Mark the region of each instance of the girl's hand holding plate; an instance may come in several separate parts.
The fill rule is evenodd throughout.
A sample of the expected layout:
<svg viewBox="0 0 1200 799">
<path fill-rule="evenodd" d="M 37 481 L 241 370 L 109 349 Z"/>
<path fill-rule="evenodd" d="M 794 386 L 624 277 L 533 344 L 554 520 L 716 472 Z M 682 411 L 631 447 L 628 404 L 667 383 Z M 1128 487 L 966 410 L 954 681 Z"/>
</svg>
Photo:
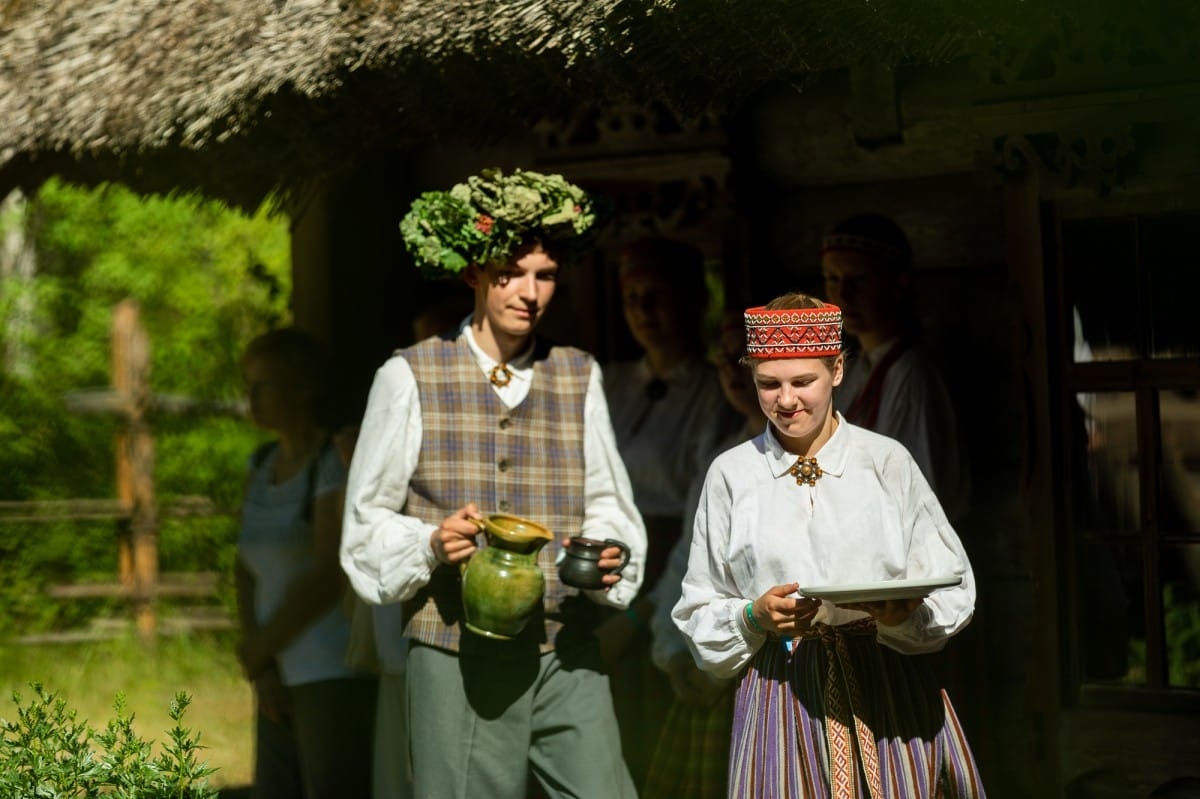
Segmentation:
<svg viewBox="0 0 1200 799">
<path fill-rule="evenodd" d="M 798 582 L 773 587 L 753 602 L 750 609 L 758 628 L 765 633 L 782 637 L 793 637 L 799 632 L 809 628 L 813 617 L 821 605 L 821 600 L 812 598 L 791 596 L 798 590 Z"/>
</svg>

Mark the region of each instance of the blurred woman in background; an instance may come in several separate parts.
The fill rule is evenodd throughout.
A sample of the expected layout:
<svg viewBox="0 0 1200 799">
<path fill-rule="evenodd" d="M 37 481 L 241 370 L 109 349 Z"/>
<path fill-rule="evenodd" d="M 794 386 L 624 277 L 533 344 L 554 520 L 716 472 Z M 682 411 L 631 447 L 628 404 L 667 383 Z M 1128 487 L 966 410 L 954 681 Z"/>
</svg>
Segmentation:
<svg viewBox="0 0 1200 799">
<path fill-rule="evenodd" d="M 242 641 L 238 652 L 245 674 L 253 683 L 257 707 L 254 796 L 260 799 L 364 799 L 370 796 L 372 738 L 377 679 L 345 665 L 351 622 L 343 607 L 347 582 L 338 560 L 346 470 L 323 417 L 327 372 L 321 346 L 313 337 L 292 328 L 268 332 L 251 342 L 241 362 L 254 424 L 275 434 L 276 438 L 251 456 L 237 550 L 236 581 Z"/>
</svg>

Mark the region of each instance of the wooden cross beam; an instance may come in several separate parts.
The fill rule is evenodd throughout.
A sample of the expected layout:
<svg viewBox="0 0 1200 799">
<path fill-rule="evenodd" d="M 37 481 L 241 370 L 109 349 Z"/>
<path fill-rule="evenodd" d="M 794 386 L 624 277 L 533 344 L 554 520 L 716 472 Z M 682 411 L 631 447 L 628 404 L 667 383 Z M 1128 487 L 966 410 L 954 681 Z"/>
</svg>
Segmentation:
<svg viewBox="0 0 1200 799">
<path fill-rule="evenodd" d="M 210 400 L 200 400 L 181 395 L 153 394 L 148 397 L 147 406 L 143 411 L 144 415 L 152 417 L 163 415 L 215 415 L 246 416 L 246 401 Z M 112 388 L 84 389 L 69 392 L 63 397 L 68 411 L 81 414 L 106 415 L 127 418 L 135 412 L 132 398 Z"/>
<path fill-rule="evenodd" d="M 116 499 L 67 499 L 63 500 L 0 500 L 0 522 L 11 523 L 38 523 L 64 521 L 122 520 L 130 517 L 129 508 Z M 159 506 L 160 515 L 175 518 L 204 516 L 209 517 L 217 515 L 220 511 L 208 496 L 178 496 L 164 505 Z"/>
</svg>

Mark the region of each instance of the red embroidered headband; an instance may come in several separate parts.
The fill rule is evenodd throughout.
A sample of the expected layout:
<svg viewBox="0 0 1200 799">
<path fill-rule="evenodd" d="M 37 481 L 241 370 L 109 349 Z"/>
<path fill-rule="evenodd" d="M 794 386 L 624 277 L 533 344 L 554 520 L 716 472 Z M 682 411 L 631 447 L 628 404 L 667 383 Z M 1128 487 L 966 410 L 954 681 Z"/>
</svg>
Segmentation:
<svg viewBox="0 0 1200 799">
<path fill-rule="evenodd" d="M 908 259 L 907 253 L 901 248 L 875 238 L 856 234 L 832 233 L 822 238 L 821 254 L 833 251 L 852 251 L 861 252 L 878 258 L 882 260 L 899 264 L 905 264 Z"/>
<path fill-rule="evenodd" d="M 754 359 L 809 358 L 835 356 L 842 352 L 842 317 L 840 308 L 826 302 L 821 307 L 777 310 L 767 310 L 764 306 L 745 310 L 745 321 L 747 341 L 746 357 Z"/>
</svg>

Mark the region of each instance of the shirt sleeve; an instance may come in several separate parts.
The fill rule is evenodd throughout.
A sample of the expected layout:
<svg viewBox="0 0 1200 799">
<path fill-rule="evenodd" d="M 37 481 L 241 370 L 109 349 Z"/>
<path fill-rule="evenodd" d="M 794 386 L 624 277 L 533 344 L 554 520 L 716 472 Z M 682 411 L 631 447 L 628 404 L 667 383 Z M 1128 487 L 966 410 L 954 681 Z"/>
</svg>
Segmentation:
<svg viewBox="0 0 1200 799">
<path fill-rule="evenodd" d="M 732 677 L 740 671 L 767 640 L 766 636 L 750 628 L 744 614 L 745 606 L 754 599 L 741 595 L 728 568 L 726 555 L 730 539 L 732 503 L 729 486 L 717 463 L 709 469 L 697 509 L 692 542 L 689 550 L 687 571 L 682 583 L 680 599 L 672 610 L 672 619 L 682 633 L 701 667 L 718 677 Z"/>
<path fill-rule="evenodd" d="M 648 625 L 651 633 L 651 659 L 660 669 L 665 671 L 673 657 L 680 652 L 688 651 L 687 642 L 672 618 L 672 612 L 682 593 L 682 585 L 687 570 L 695 523 L 707 473 L 707 469 L 696 476 L 688 490 L 685 502 L 685 512 L 681 534 L 672 547 L 663 571 L 650 594 L 655 608 Z M 723 451 L 754 435 L 744 418 L 739 417 L 742 423 L 732 435 L 728 435 L 714 447 L 707 466 Z"/>
<path fill-rule="evenodd" d="M 697 511 L 704 485 L 704 474 L 700 474 L 693 481 L 687 495 L 683 528 L 679 537 L 673 545 L 662 573 L 650 594 L 654 609 L 648 625 L 651 633 L 651 659 L 660 669 L 666 671 L 671 659 L 680 652 L 689 650 L 687 643 L 672 617 L 672 610 L 681 597 L 683 581 L 688 569 L 688 563 Z"/>
<path fill-rule="evenodd" d="M 694 455 L 697 466 L 694 473 L 688 477 L 694 484 L 689 486 L 688 503 L 695 501 L 699 492 L 694 486 L 699 481 L 701 486 L 707 470 L 714 458 L 724 450 L 730 447 L 735 437 L 739 437 L 746 424 L 745 418 L 733 408 L 721 390 L 717 390 L 710 395 L 709 403 L 702 417 L 710 421 L 695 432 L 694 438 L 696 449 Z M 715 374 L 713 380 L 718 389 L 720 384 Z M 685 512 L 689 512 L 695 505 L 687 505 Z"/>
<path fill-rule="evenodd" d="M 948 518 L 961 519 L 967 514 L 970 502 L 970 472 L 963 451 L 954 407 L 944 382 L 928 363 L 917 361 L 908 369 L 889 380 L 877 431 L 903 443 L 919 466 L 924 476 L 942 503 Z"/>
<path fill-rule="evenodd" d="M 670 552 L 664 569 L 649 596 L 653 603 L 654 609 L 649 621 L 651 636 L 651 659 L 660 670 L 666 671 L 671 660 L 677 653 L 689 650 L 686 641 L 672 619 L 672 611 L 681 596 L 683 579 L 687 571 L 690 547 L 692 536 L 686 531 L 677 539 Z"/>
<path fill-rule="evenodd" d="M 920 469 L 911 457 L 897 459 L 897 483 L 902 486 L 901 499 L 905 524 L 909 530 L 908 561 L 910 574 L 934 576 L 954 575 L 963 578 L 960 585 L 933 591 L 904 623 L 894 626 L 877 626 L 877 635 L 879 642 L 897 651 L 908 654 L 920 654 L 941 650 L 948 639 L 966 627 L 973 615 L 976 597 L 976 584 L 972 568 L 964 548 Z"/>
<path fill-rule="evenodd" d="M 585 458 L 585 515 L 582 528 L 582 535 L 597 539 L 617 539 L 630 547 L 630 561 L 621 573 L 622 579 L 608 590 L 586 591 L 587 595 L 597 602 L 623 608 L 631 603 L 641 587 L 647 546 L 647 536 L 643 521 L 636 507 L 628 474 L 619 454 L 604 392 L 600 366 L 593 364 L 585 404 L 584 454 Z"/>
<path fill-rule="evenodd" d="M 900 374 L 889 373 L 888 393 L 875 428 L 877 432 L 900 441 L 908 450 L 921 469 L 931 486 L 938 486 L 938 478 L 933 457 L 933 436 L 936 431 L 931 422 L 941 410 L 940 404 L 935 403 L 935 396 L 928 378 L 913 367 Z"/>
<path fill-rule="evenodd" d="M 407 600 L 428 582 L 437 561 L 429 542 L 435 526 L 400 512 L 406 503 L 409 483 L 417 465 L 422 439 L 421 412 L 416 382 L 408 362 L 401 357 L 394 357 L 377 371 L 369 396 L 348 476 L 340 562 L 357 594 L 367 603 L 378 604 Z"/>
</svg>

